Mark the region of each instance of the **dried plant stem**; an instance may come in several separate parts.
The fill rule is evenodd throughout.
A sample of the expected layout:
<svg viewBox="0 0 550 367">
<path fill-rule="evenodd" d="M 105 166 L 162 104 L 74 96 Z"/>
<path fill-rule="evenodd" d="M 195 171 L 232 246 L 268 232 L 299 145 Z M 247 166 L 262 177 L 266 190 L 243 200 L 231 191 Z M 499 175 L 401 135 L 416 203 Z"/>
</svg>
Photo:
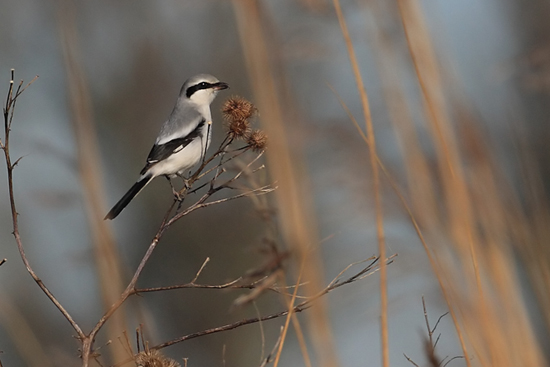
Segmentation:
<svg viewBox="0 0 550 367">
<path fill-rule="evenodd" d="M 379 184 L 378 157 L 376 149 L 376 143 L 367 93 L 362 79 L 357 60 L 349 32 L 340 5 L 339 0 L 333 0 L 334 5 L 343 36 L 345 40 L 351 64 L 354 74 L 363 109 L 367 134 L 370 161 L 373 177 L 373 189 L 375 204 L 377 236 L 379 250 L 379 254 L 382 259 L 386 259 L 386 253 L 382 206 L 380 189 Z M 382 367 L 389 367 L 389 347 L 388 324 L 388 307 L 387 284 L 387 269 L 383 261 L 380 268 L 380 289 L 381 325 Z"/>
<path fill-rule="evenodd" d="M 462 330 L 456 313 L 452 305 L 451 297 L 447 286 L 444 279 L 444 273 L 440 268 L 435 256 L 427 243 L 414 214 L 403 193 L 383 163 L 378 156 L 378 163 L 381 169 L 396 195 L 397 195 L 410 220 L 427 256 L 449 310 L 455 329 L 457 332 L 468 367 L 472 367 L 469 359 Z M 347 106 L 333 88 L 329 86 L 334 93 L 365 143 L 369 144 L 367 137 L 363 131 Z M 409 358 L 405 355 L 407 359 Z"/>
<path fill-rule="evenodd" d="M 286 337 L 290 321 L 294 314 L 292 311 L 299 287 L 298 286 L 300 283 L 304 268 L 305 258 L 303 258 L 300 264 L 300 268 L 294 291 L 291 298 L 288 303 L 288 308 L 289 312 L 286 319 L 284 327 L 282 332 L 281 339 L 275 359 L 274 363 L 274 367 L 277 367 L 278 365 Z M 309 362 L 309 357 L 305 359 Z M 307 356 L 307 350 L 305 355 L 303 356 Z M 303 348 L 302 344 L 299 345 Z"/>
<path fill-rule="evenodd" d="M 285 84 L 277 62 L 281 57 L 277 53 L 280 49 L 271 35 L 274 30 L 269 28 L 270 20 L 266 14 L 263 2 L 255 0 L 233 0 L 233 6 L 249 77 L 265 131 L 269 137 L 269 153 L 267 157 L 270 172 L 277 181 L 279 188 L 276 195 L 281 231 L 288 248 L 300 259 L 308 254 L 303 277 L 308 283 L 305 289 L 308 294 L 315 294 L 323 288 L 323 269 L 319 251 L 316 225 L 310 204 L 310 192 L 307 188 L 307 176 L 302 168 L 302 154 L 298 144 L 292 144 L 291 136 L 296 134 L 296 125 L 291 123 L 293 104 L 291 100 L 283 102 L 284 94 L 280 92 L 280 87 Z M 339 365 L 335 351 L 326 304 L 319 301 L 307 316 L 308 333 L 317 354 L 317 360 L 320 366 L 335 367 Z"/>
<path fill-rule="evenodd" d="M 427 32 L 419 19 L 420 15 L 418 5 L 415 1 L 405 2 L 398 0 L 398 6 L 411 57 L 425 102 L 426 113 L 438 152 L 440 172 L 444 183 L 452 228 L 456 241 L 456 247 L 464 253 L 464 245 L 467 244 L 467 249 L 473 268 L 477 292 L 482 305 L 482 312 L 488 312 L 481 283 L 475 248 L 476 240 L 473 236 L 470 201 L 459 162 L 459 157 L 455 143 L 451 138 L 449 132 L 449 125 L 444 107 L 436 59 L 430 46 Z M 445 288 L 441 287 L 455 325 L 467 366 L 471 366 L 465 342 L 452 307 L 451 300 Z M 434 271 L 441 273 L 440 267 L 435 267 Z M 470 277 L 470 272 L 466 268 L 465 275 Z M 479 355 L 482 363 L 483 363 L 483 356 Z M 438 276 L 438 280 L 442 277 Z"/>
</svg>

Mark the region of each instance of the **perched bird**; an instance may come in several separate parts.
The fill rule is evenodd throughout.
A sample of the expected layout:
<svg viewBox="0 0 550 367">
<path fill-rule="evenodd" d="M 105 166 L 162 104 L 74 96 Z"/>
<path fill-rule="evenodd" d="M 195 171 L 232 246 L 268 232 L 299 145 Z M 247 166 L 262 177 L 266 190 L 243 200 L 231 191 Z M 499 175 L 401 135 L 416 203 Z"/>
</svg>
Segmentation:
<svg viewBox="0 0 550 367">
<path fill-rule="evenodd" d="M 212 121 L 211 116 L 210 105 L 220 90 L 229 88 L 228 84 L 223 82 L 208 74 L 200 74 L 188 79 L 183 85 L 173 111 L 161 127 L 159 134 L 147 158 L 147 163 L 140 173 L 141 175 L 137 181 L 123 197 L 117 202 L 104 219 L 114 219 L 145 186 L 155 177 L 164 175 L 169 179 L 186 174 L 188 170 L 200 161 L 204 156 L 210 142 Z"/>
</svg>

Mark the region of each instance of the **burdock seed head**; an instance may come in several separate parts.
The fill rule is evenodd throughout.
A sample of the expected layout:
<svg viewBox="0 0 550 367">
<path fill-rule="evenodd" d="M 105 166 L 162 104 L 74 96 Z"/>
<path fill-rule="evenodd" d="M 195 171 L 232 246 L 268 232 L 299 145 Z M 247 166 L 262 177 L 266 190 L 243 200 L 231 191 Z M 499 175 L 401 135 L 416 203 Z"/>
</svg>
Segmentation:
<svg viewBox="0 0 550 367">
<path fill-rule="evenodd" d="M 267 136 L 263 131 L 259 130 L 254 130 L 248 137 L 247 141 L 250 146 L 254 151 L 258 152 L 262 151 L 266 148 L 267 144 Z"/>
<path fill-rule="evenodd" d="M 135 358 L 135 363 L 137 367 L 180 367 L 180 364 L 174 360 L 166 357 L 161 354 L 156 350 L 149 350 L 147 351 L 143 351 L 137 354 Z"/>
<path fill-rule="evenodd" d="M 249 121 L 245 119 L 239 120 L 235 119 L 227 122 L 227 127 L 231 135 L 236 138 L 246 139 L 248 135 L 250 132 L 250 125 Z"/>
<path fill-rule="evenodd" d="M 222 111 L 225 119 L 229 122 L 237 120 L 247 120 L 254 116 L 257 111 L 256 107 L 249 101 L 239 96 L 233 96 L 226 100 L 222 108 Z"/>
</svg>

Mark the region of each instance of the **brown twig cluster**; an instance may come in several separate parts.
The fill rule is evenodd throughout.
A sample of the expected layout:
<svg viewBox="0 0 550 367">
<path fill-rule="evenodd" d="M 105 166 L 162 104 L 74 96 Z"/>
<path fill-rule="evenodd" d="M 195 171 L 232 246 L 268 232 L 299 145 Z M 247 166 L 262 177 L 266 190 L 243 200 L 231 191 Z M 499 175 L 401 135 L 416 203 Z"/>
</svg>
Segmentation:
<svg viewBox="0 0 550 367">
<path fill-rule="evenodd" d="M 444 359 L 441 359 L 437 356 L 435 350 L 442 334 L 438 334 L 434 341 L 434 334 L 438 326 L 443 318 L 449 314 L 449 312 L 442 314 L 437 320 L 434 326 L 432 328 L 430 325 L 428 314 L 425 302 L 424 297 L 422 297 L 422 302 L 425 324 L 427 333 L 427 337 L 424 341 L 424 350 L 426 358 L 428 362 L 428 367 L 445 367 L 452 361 L 456 359 L 465 358 L 462 356 L 455 356 L 449 359 L 447 355 Z M 420 367 L 417 363 L 413 361 L 410 357 L 404 354 L 405 358 L 415 367 Z"/>
</svg>

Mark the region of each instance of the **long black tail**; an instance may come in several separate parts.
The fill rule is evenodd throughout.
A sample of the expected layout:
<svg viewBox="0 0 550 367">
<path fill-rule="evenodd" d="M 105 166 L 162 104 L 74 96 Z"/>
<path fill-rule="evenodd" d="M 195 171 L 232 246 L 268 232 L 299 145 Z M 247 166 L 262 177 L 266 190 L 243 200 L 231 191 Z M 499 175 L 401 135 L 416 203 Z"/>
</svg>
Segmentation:
<svg viewBox="0 0 550 367">
<path fill-rule="evenodd" d="M 147 175 L 140 178 L 129 190 L 114 206 L 105 217 L 104 220 L 111 219 L 111 220 L 117 217 L 120 213 L 130 202 L 152 179 L 154 177 L 151 175 Z"/>
</svg>

